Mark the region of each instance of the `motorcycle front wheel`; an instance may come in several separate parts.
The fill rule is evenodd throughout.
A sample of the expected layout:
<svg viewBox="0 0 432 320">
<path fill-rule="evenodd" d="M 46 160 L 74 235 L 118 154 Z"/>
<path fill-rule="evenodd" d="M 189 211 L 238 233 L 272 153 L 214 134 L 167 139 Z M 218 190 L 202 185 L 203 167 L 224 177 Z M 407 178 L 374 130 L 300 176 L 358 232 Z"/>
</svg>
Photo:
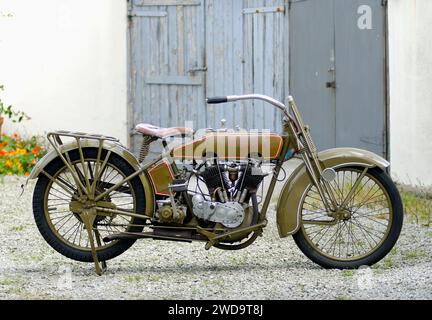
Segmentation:
<svg viewBox="0 0 432 320">
<path fill-rule="evenodd" d="M 63 255 L 71 259 L 82 262 L 93 262 L 88 233 L 82 220 L 75 209 L 74 197 L 79 195 L 78 187 L 70 170 L 60 158 L 55 158 L 44 170 L 48 175 L 41 173 L 34 190 L 33 199 L 33 209 L 35 221 L 40 232 L 43 237 L 51 247 Z M 84 187 L 87 183 L 86 178 L 91 185 L 96 180 L 95 195 L 100 194 L 132 174 L 134 170 L 126 161 L 116 154 L 109 154 L 106 150 L 102 150 L 98 166 L 98 149 L 88 148 L 83 150 L 84 164 L 78 150 L 69 151 L 68 155 L 72 168 L 79 176 Z M 100 240 L 95 244 L 99 261 L 105 261 L 115 258 L 127 250 L 134 244 L 135 240 L 117 240 L 105 244 L 101 239 L 111 234 L 126 232 L 142 232 L 145 220 L 121 215 L 114 215 L 110 217 L 99 214 L 94 221 L 93 230 L 93 238 Z M 101 201 L 106 205 L 130 212 L 145 213 L 145 198 L 143 186 L 138 176 L 137 177 L 125 183 L 108 194 Z M 62 186 L 67 186 L 69 190 L 64 190 Z M 101 162 L 106 162 L 105 167 Z M 100 173 L 96 174 L 99 168 Z"/>
<path fill-rule="evenodd" d="M 300 205 L 301 217 L 301 228 L 293 237 L 300 250 L 310 259 L 321 266 L 328 269 L 356 269 L 362 266 L 371 266 L 383 259 L 391 250 L 398 240 L 403 224 L 403 207 L 400 195 L 394 183 L 387 173 L 379 168 L 366 169 L 361 167 L 345 167 L 336 170 L 336 179 L 329 184 L 337 204 L 337 209 L 329 212 L 321 199 L 317 189 L 313 184 L 309 185 L 305 191 Z"/>
</svg>

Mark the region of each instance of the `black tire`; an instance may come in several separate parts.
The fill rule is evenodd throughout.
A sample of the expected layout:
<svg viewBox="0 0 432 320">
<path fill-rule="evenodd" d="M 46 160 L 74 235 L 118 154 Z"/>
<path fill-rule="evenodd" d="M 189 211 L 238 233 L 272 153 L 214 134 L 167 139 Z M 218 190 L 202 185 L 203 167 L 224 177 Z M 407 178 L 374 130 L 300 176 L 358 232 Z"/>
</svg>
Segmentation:
<svg viewBox="0 0 432 320">
<path fill-rule="evenodd" d="M 392 249 L 395 245 L 400 235 L 402 229 L 404 214 L 402 201 L 398 189 L 388 174 L 379 168 L 373 168 L 367 172 L 382 184 L 390 198 L 393 214 L 391 226 L 386 238 L 383 242 L 380 247 L 369 255 L 358 260 L 344 261 L 333 260 L 314 249 L 314 247 L 310 245 L 305 236 L 303 226 L 293 237 L 295 242 L 299 248 L 308 258 L 324 268 L 329 269 L 357 269 L 363 266 L 371 266 L 382 260 Z"/>
<path fill-rule="evenodd" d="M 61 254 L 71 259 L 82 262 L 93 262 L 93 258 L 90 250 L 80 250 L 74 247 L 68 245 L 57 236 L 50 227 L 45 214 L 45 209 L 44 201 L 47 190 L 50 184 L 50 180 L 41 172 L 36 185 L 33 196 L 33 209 L 35 221 L 40 232 L 43 237 L 51 247 Z M 99 261 L 107 261 L 120 255 L 130 248 L 134 244 L 135 240 L 117 240 L 111 246 L 97 250 L 97 253 Z M 130 185 L 134 192 L 136 199 L 136 206 L 137 212 L 145 212 L 145 199 L 144 188 L 138 176 L 130 181 Z M 124 160 L 120 156 L 111 153 L 108 163 L 111 164 L 121 171 L 125 176 L 129 176 L 136 171 Z M 44 170 L 53 177 L 66 166 L 60 158 L 55 158 Z M 93 148 L 87 148 L 83 150 L 84 159 L 96 159 L 98 150 Z M 80 158 L 78 150 L 68 152 L 72 162 L 76 161 Z M 144 227 L 129 227 L 128 231 L 133 232 L 141 232 Z M 143 225 L 146 221 L 134 218 L 131 222 L 134 224 Z M 103 149 L 102 156 L 102 160 L 106 156 L 107 152 Z"/>
</svg>

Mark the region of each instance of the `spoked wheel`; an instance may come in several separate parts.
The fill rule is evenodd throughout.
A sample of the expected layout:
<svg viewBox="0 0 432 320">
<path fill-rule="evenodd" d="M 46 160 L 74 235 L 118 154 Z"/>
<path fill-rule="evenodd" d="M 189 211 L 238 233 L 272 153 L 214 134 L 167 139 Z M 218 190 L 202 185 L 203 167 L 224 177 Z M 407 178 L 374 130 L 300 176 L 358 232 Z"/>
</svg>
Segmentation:
<svg viewBox="0 0 432 320">
<path fill-rule="evenodd" d="M 145 210 L 145 200 L 143 186 L 138 177 L 126 182 L 96 201 L 97 197 L 127 177 L 134 173 L 133 168 L 124 160 L 120 157 L 103 150 L 98 160 L 98 149 L 83 149 L 83 158 L 77 150 L 68 153 L 72 166 L 68 168 L 59 157 L 47 166 L 41 174 L 35 188 L 33 199 L 33 207 L 36 223 L 43 237 L 58 252 L 71 259 L 84 262 L 93 262 L 89 234 L 81 215 L 85 210 L 94 209 L 97 214 L 93 222 L 92 235 L 96 243 L 96 252 L 100 261 L 107 261 L 121 254 L 134 244 L 134 240 L 118 240 L 105 244 L 101 239 L 111 234 L 126 232 L 142 232 L 145 220 L 121 214 L 116 214 L 112 212 L 139 213 L 143 214 Z M 91 190 L 90 197 L 82 189 L 72 173 L 71 168 L 81 181 L 82 186 L 87 187 Z M 112 213 L 99 212 L 101 207 Z"/>
<path fill-rule="evenodd" d="M 350 269 L 373 265 L 386 256 L 394 246 L 400 234 L 403 222 L 403 208 L 399 192 L 389 176 L 379 168 L 370 169 L 358 167 L 336 169 L 336 179 L 329 184 L 337 204 L 336 209 L 327 210 L 315 186 L 311 184 L 305 191 L 301 205 L 301 228 L 294 236 L 295 242 L 305 255 L 318 264 L 326 268 Z"/>
</svg>

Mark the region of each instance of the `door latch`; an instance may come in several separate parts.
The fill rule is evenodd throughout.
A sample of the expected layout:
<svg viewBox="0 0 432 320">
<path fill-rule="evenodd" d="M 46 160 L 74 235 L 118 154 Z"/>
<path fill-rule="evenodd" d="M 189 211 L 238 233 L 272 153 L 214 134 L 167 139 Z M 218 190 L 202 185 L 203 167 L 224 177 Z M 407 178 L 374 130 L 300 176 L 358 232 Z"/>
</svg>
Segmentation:
<svg viewBox="0 0 432 320">
<path fill-rule="evenodd" d="M 188 73 L 204 72 L 205 72 L 209 69 L 205 66 L 203 67 L 199 67 L 191 68 L 189 71 L 188 69 Z"/>
<path fill-rule="evenodd" d="M 326 83 L 326 88 L 331 88 L 336 89 L 337 85 L 336 87 L 336 81 L 331 81 Z"/>
</svg>

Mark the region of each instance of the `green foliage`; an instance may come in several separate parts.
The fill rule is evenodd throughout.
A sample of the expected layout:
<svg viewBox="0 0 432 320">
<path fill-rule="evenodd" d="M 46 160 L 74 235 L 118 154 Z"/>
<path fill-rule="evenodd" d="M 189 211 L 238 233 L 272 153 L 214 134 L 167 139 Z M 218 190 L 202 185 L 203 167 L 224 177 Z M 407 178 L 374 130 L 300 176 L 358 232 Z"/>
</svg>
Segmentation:
<svg viewBox="0 0 432 320">
<path fill-rule="evenodd" d="M 408 216 L 408 220 L 412 220 L 418 224 L 426 226 L 431 226 L 432 220 L 432 202 L 431 195 L 426 191 L 420 191 L 423 189 L 419 188 L 418 191 L 401 191 L 401 197 L 403 202 L 405 214 Z"/>
<path fill-rule="evenodd" d="M 130 275 L 126 276 L 126 281 L 129 283 L 138 283 L 142 281 L 142 277 L 139 275 Z"/>
<path fill-rule="evenodd" d="M 416 260 L 424 257 L 428 257 L 429 255 L 428 251 L 426 250 L 422 250 L 417 248 L 403 253 L 405 259 L 410 260 Z"/>
<path fill-rule="evenodd" d="M 6 106 L 0 98 L 0 116 L 4 116 L 8 118 L 14 123 L 19 123 L 25 120 L 29 120 L 30 118 L 28 115 L 21 111 L 15 111 L 13 107 L 14 106 L 8 105 L 10 106 Z M 0 92 L 4 91 L 4 86 L 0 84 Z"/>
<path fill-rule="evenodd" d="M 390 269 L 394 267 L 394 261 L 391 257 L 387 257 L 387 258 L 383 260 L 383 266 L 382 264 L 383 269 Z"/>
<path fill-rule="evenodd" d="M 350 278 L 348 277 L 353 277 L 355 275 L 355 271 L 353 270 L 345 270 L 341 271 L 342 276 L 345 277 Z"/>
</svg>

